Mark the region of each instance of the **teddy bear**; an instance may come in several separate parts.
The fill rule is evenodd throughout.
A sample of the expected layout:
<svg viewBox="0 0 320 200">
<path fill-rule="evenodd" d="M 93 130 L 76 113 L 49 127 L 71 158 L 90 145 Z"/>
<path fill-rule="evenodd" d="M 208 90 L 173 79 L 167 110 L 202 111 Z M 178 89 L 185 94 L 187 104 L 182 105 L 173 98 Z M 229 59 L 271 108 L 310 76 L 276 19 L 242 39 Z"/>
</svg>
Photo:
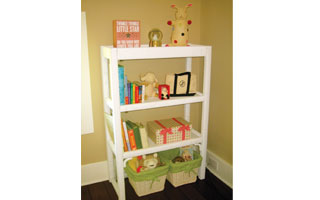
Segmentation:
<svg viewBox="0 0 320 200">
<path fill-rule="evenodd" d="M 136 164 L 136 169 L 138 173 L 142 171 L 144 171 L 156 168 L 156 167 L 161 166 L 161 163 L 159 158 L 158 157 L 157 153 L 153 153 L 155 154 L 143 155 L 141 159 L 137 159 Z"/>
<path fill-rule="evenodd" d="M 171 5 L 172 8 L 176 9 L 175 18 L 177 18 L 173 21 L 170 20 L 166 23 L 172 27 L 171 44 L 167 44 L 166 46 L 190 46 L 188 45 L 189 33 L 189 26 L 192 22 L 191 20 L 187 20 L 187 9 L 192 6 L 192 4 L 188 4 L 183 8 L 177 8 L 176 5 Z"/>
<path fill-rule="evenodd" d="M 140 80 L 141 80 L 143 85 L 145 85 L 145 95 L 148 97 L 155 97 L 157 96 L 156 89 L 158 85 L 158 81 L 154 74 L 149 72 L 144 75 L 142 75 L 140 76 Z"/>
</svg>

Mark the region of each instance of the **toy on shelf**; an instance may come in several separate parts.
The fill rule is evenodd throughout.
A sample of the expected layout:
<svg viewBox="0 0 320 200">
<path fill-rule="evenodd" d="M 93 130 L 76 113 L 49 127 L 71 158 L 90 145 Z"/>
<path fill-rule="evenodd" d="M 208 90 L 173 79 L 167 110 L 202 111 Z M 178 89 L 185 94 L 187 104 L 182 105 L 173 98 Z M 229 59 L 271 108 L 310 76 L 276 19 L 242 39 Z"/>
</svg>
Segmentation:
<svg viewBox="0 0 320 200">
<path fill-rule="evenodd" d="M 153 29 L 149 32 L 148 36 L 150 41 L 149 43 L 149 47 L 161 47 L 162 45 L 162 41 L 163 35 L 161 31 L 162 30 L 157 29 Z"/>
<path fill-rule="evenodd" d="M 159 85 L 158 90 L 158 95 L 159 99 L 164 100 L 171 98 L 170 97 L 170 86 L 165 84 L 161 84 L 163 85 Z"/>
<path fill-rule="evenodd" d="M 176 9 L 175 18 L 177 19 L 173 21 L 170 20 L 166 23 L 172 27 L 171 44 L 167 44 L 166 46 L 190 46 L 188 45 L 189 33 L 189 26 L 192 22 L 191 20 L 187 20 L 187 9 L 192 6 L 192 4 L 188 4 L 183 8 L 177 8 L 176 5 L 171 5 L 172 8 Z"/>
<path fill-rule="evenodd" d="M 141 79 L 143 85 L 145 85 L 145 95 L 148 97 L 155 97 L 157 96 L 156 89 L 158 86 L 158 81 L 154 74 L 155 73 L 148 73 L 144 75 L 141 75 L 140 79 Z"/>
</svg>

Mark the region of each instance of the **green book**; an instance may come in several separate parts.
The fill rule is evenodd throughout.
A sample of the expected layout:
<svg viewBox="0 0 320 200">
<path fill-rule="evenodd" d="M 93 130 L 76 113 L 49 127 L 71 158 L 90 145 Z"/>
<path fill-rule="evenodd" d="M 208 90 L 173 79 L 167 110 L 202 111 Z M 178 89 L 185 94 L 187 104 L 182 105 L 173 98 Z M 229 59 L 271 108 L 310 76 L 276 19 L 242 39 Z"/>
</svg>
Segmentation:
<svg viewBox="0 0 320 200">
<path fill-rule="evenodd" d="M 138 125 L 134 123 L 129 120 L 127 120 L 126 123 L 129 128 L 130 126 L 130 129 L 133 129 L 135 140 L 137 148 L 137 149 L 141 149 L 143 148 L 140 134 L 139 127 Z"/>
</svg>

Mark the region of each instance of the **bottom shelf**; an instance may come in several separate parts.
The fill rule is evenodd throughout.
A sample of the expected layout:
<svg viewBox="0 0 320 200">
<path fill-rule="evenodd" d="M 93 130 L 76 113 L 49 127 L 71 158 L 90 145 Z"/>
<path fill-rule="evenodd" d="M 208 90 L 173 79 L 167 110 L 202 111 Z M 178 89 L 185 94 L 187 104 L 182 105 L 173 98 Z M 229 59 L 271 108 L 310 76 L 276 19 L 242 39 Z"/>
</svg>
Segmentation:
<svg viewBox="0 0 320 200">
<path fill-rule="evenodd" d="M 128 158 L 135 157 L 141 155 L 149 154 L 157 152 L 164 151 L 170 149 L 181 147 L 189 145 L 201 143 L 202 142 L 202 138 L 200 133 L 193 129 L 191 131 L 191 139 L 186 140 L 172 143 L 166 144 L 155 144 L 149 137 L 149 148 L 146 148 L 133 151 L 124 152 L 123 154 L 123 158 Z"/>
</svg>

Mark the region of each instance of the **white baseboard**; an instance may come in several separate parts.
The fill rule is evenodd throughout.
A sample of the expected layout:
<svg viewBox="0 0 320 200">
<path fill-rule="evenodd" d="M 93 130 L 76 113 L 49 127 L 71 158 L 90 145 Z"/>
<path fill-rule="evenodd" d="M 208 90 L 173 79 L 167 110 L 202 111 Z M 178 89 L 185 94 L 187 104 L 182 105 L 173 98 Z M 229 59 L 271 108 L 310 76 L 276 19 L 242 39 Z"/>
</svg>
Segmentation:
<svg viewBox="0 0 320 200">
<path fill-rule="evenodd" d="M 212 173 L 227 185 L 231 188 L 233 188 L 233 166 L 228 163 L 224 160 L 212 152 L 208 150 L 207 151 L 207 166 L 208 170 Z"/>
<path fill-rule="evenodd" d="M 109 179 L 108 172 L 108 165 L 107 161 L 103 161 L 101 162 L 93 163 L 81 166 L 81 184 L 82 186 L 91 184 L 108 180 Z"/>
</svg>

